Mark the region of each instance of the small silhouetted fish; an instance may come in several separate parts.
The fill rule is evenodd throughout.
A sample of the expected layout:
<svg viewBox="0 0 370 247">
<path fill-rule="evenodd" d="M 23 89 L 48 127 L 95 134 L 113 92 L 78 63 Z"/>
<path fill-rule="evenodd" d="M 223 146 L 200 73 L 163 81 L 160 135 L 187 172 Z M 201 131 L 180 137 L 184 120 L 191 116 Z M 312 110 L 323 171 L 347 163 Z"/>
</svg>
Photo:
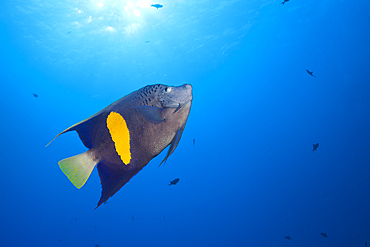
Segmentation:
<svg viewBox="0 0 370 247">
<path fill-rule="evenodd" d="M 325 238 L 329 236 L 325 233 L 321 233 L 321 235 Z"/>
<path fill-rule="evenodd" d="M 37 98 L 39 96 L 37 94 L 33 93 L 33 96 Z"/>
<path fill-rule="evenodd" d="M 365 247 L 367 247 L 367 242 L 365 242 Z"/>
<path fill-rule="evenodd" d="M 163 217 L 164 219 L 165 221 L 165 216 Z"/>
<path fill-rule="evenodd" d="M 95 247 L 100 247 L 100 245 L 98 244 L 96 244 Z"/>
<path fill-rule="evenodd" d="M 315 77 L 317 76 L 313 75 L 313 71 L 310 71 L 306 69 L 307 73 L 314 77 Z"/>
<path fill-rule="evenodd" d="M 293 239 L 289 236 L 285 236 L 285 239 L 289 240 Z"/>
<path fill-rule="evenodd" d="M 317 144 L 313 144 L 313 151 L 312 149 L 313 152 L 316 151 L 319 145 L 319 143 L 315 143 Z"/>
<path fill-rule="evenodd" d="M 151 6 L 156 8 L 159 9 L 157 8 L 161 8 L 164 6 L 160 4 L 153 4 Z"/>
<path fill-rule="evenodd" d="M 169 186 L 174 185 L 175 185 L 179 182 L 179 178 L 174 179 L 172 182 L 171 180 Z"/>
<path fill-rule="evenodd" d="M 146 42 L 146 44 L 150 42 L 149 40 L 144 42 L 145 44 Z"/>
<path fill-rule="evenodd" d="M 134 217 L 132 215 L 132 219 L 134 222 Z"/>
<path fill-rule="evenodd" d="M 75 218 L 76 223 L 77 222 L 77 218 Z"/>
<path fill-rule="evenodd" d="M 290 0 L 284 0 L 281 4 L 283 5 Z"/>
<path fill-rule="evenodd" d="M 70 31 L 68 32 L 66 33 L 69 34 L 72 32 Z"/>
<path fill-rule="evenodd" d="M 195 145 L 195 137 L 193 140 L 193 145 Z"/>
</svg>

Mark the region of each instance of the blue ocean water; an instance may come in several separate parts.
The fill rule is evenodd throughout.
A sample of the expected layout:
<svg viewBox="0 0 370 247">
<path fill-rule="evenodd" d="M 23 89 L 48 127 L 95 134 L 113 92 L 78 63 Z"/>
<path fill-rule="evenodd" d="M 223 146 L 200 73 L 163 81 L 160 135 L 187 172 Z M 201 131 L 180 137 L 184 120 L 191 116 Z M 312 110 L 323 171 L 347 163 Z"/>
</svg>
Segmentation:
<svg viewBox="0 0 370 247">
<path fill-rule="evenodd" d="M 345 0 L 290 0 L 283 5 L 281 0 L 226 1 L 188 0 L 151 2 L 146 0 L 68 0 L 64 1 L 14 0 L 2 2 L 0 16 L 1 146 L 1 189 L 0 221 L 2 232 L 0 246 L 287 246 L 360 246 L 370 243 L 370 90 L 369 79 L 370 35 L 370 2 L 366 0 L 351 1 Z M 57 161 L 87 151 L 76 132 L 64 134 L 45 147 L 57 134 L 70 126 L 91 116 L 116 100 L 146 85 L 157 83 L 170 85 L 193 84 L 193 98 L 191 112 L 179 146 L 164 166 L 158 167 L 166 151 L 155 158 L 105 204 L 94 210 L 102 189 L 95 169 L 84 187 L 76 189 L 59 168 Z M 168 187 L 169 181 L 180 178 L 177 185 Z M 158 2 L 164 6 L 158 9 L 149 6 Z M 318 150 L 311 152 L 314 143 L 319 143 Z M 314 78 L 306 70 L 313 71 Z"/>
</svg>

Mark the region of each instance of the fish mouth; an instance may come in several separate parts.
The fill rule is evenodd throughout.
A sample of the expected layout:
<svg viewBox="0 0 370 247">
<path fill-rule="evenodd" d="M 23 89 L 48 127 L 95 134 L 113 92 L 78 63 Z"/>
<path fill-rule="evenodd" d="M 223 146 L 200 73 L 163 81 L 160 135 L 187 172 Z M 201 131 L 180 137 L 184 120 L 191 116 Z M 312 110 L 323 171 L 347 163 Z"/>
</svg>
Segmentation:
<svg viewBox="0 0 370 247">
<path fill-rule="evenodd" d="M 179 105 L 174 112 L 175 113 L 182 109 L 184 106 L 188 104 L 191 100 L 189 100 L 184 103 L 183 104 L 179 103 Z"/>
</svg>

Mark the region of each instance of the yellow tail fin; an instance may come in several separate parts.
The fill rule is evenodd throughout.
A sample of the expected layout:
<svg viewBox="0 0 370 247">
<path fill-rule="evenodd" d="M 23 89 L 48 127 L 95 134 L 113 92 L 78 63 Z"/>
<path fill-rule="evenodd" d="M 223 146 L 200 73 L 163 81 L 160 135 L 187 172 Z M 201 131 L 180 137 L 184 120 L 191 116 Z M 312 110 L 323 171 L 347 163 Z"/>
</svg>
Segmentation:
<svg viewBox="0 0 370 247">
<path fill-rule="evenodd" d="M 90 150 L 78 155 L 64 159 L 58 162 L 61 169 L 64 173 L 75 186 L 79 189 L 85 184 L 90 175 L 92 171 L 99 161 L 94 159 L 94 157 L 90 151 Z"/>
</svg>

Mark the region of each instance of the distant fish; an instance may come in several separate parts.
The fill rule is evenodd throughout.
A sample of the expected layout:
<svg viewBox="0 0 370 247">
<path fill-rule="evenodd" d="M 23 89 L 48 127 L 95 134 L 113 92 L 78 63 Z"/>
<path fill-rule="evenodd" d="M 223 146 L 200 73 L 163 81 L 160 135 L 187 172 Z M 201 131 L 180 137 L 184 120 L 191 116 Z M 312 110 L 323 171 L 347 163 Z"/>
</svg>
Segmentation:
<svg viewBox="0 0 370 247">
<path fill-rule="evenodd" d="M 168 158 L 175 150 L 182 136 L 191 107 L 192 97 L 192 87 L 189 83 L 176 87 L 157 84 L 144 87 L 120 99 L 89 118 L 74 125 L 57 135 L 76 130 L 80 138 L 88 150 L 81 154 L 58 161 L 60 168 L 69 179 L 77 188 L 81 188 L 86 182 L 95 166 L 97 166 L 102 188 L 101 196 L 97 206 L 98 207 L 112 196 L 156 156 L 169 146 L 167 154 L 161 163 L 165 163 Z"/>
<path fill-rule="evenodd" d="M 174 179 L 172 182 L 171 180 L 169 186 L 174 185 L 175 185 L 179 182 L 179 178 Z"/>
<path fill-rule="evenodd" d="M 33 96 L 37 98 L 39 96 L 37 94 L 33 93 Z"/>
<path fill-rule="evenodd" d="M 72 32 L 70 31 L 68 32 L 66 33 L 69 34 Z"/>
<path fill-rule="evenodd" d="M 310 71 L 306 69 L 307 73 L 314 77 L 315 77 L 317 76 L 313 75 L 313 71 Z"/>
<path fill-rule="evenodd" d="M 319 143 L 315 143 L 317 144 L 313 144 L 313 151 L 312 149 L 313 152 L 316 151 L 319 145 Z"/>
<path fill-rule="evenodd" d="M 96 244 L 95 247 L 100 247 L 100 245 L 98 244 Z"/>
<path fill-rule="evenodd" d="M 153 4 L 151 6 L 156 8 L 159 9 L 157 8 L 161 8 L 164 6 L 160 4 Z"/>
<path fill-rule="evenodd" d="M 365 242 L 365 247 L 367 247 L 367 242 Z"/>
<path fill-rule="evenodd" d="M 132 215 L 132 219 L 134 222 L 134 217 Z"/>
<path fill-rule="evenodd" d="M 150 42 L 150 40 L 148 40 L 143 43 L 147 43 L 146 44 Z"/>
<path fill-rule="evenodd" d="M 290 0 L 284 0 L 281 4 L 283 5 Z"/>
<path fill-rule="evenodd" d="M 327 238 L 329 236 L 325 233 L 321 233 L 321 235 L 325 238 Z"/>
<path fill-rule="evenodd" d="M 289 236 L 285 236 L 285 239 L 289 240 L 293 239 Z"/>
<path fill-rule="evenodd" d="M 193 145 L 195 145 L 195 138 L 193 138 Z"/>
</svg>

